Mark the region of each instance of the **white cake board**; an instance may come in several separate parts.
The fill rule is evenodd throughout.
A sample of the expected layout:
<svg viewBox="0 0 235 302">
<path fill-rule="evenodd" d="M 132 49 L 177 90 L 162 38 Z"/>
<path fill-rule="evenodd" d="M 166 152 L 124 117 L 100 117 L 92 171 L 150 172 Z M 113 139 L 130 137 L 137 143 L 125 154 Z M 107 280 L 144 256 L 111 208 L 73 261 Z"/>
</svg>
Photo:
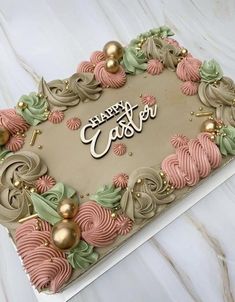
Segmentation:
<svg viewBox="0 0 235 302">
<path fill-rule="evenodd" d="M 186 211 L 189 209 L 204 197 L 234 174 L 235 168 L 235 160 L 233 160 L 223 168 L 216 172 L 203 182 L 190 194 L 180 202 L 171 207 L 164 213 L 152 221 L 128 240 L 124 245 L 106 257 L 93 269 L 86 275 L 80 277 L 80 279 L 72 283 L 61 293 L 50 295 L 43 293 L 38 293 L 35 289 L 34 292 L 39 302 L 63 302 L 67 301 L 112 267 L 153 236 Z"/>
</svg>

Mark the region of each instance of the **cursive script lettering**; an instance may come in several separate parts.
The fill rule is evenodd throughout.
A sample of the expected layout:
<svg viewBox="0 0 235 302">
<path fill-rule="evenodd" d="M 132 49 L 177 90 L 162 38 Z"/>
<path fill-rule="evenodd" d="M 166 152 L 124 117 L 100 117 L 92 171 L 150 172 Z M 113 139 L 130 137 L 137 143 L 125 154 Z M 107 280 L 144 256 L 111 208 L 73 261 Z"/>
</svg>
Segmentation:
<svg viewBox="0 0 235 302">
<path fill-rule="evenodd" d="M 86 125 L 81 129 L 80 135 L 81 141 L 85 144 L 90 144 L 90 152 L 93 157 L 97 159 L 103 157 L 109 150 L 111 146 L 112 142 L 118 139 L 122 139 L 123 137 L 130 138 L 136 133 L 134 132 L 140 133 L 143 128 L 143 123 L 149 119 L 149 118 L 154 119 L 157 113 L 157 105 L 150 107 L 147 105 L 145 105 L 143 110 L 138 113 L 138 123 L 134 122 L 134 110 L 138 109 L 138 105 L 133 106 L 128 102 L 120 101 L 106 110 L 98 116 L 97 115 L 90 119 Z M 110 130 L 109 133 L 107 143 L 105 147 L 102 151 L 98 153 L 96 149 L 97 144 L 100 139 L 102 133 L 101 129 L 97 129 L 93 136 L 88 137 L 87 133 L 89 129 L 93 129 L 93 130 L 106 121 L 117 114 L 122 113 L 120 112 L 124 111 L 117 119 L 116 121 L 118 125 Z"/>
</svg>

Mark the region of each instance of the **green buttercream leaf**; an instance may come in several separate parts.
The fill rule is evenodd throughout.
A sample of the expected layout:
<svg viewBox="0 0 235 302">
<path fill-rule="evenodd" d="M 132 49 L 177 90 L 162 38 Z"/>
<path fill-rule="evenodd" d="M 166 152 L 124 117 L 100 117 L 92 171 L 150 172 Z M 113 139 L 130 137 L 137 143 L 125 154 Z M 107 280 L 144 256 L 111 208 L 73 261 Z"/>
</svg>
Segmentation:
<svg viewBox="0 0 235 302">
<path fill-rule="evenodd" d="M 53 225 L 60 220 L 61 220 L 61 218 L 57 212 L 57 209 L 59 202 L 66 198 L 70 198 L 74 197 L 75 199 L 75 195 L 76 191 L 70 187 L 66 186 L 62 183 L 57 183 L 55 186 L 46 192 L 40 195 L 36 193 L 31 193 L 31 196 L 32 202 L 34 206 L 35 211 L 41 219 L 45 220 L 48 222 Z"/>
<path fill-rule="evenodd" d="M 212 83 L 219 80 L 223 77 L 223 72 L 219 64 L 213 59 L 212 60 L 206 61 L 201 65 L 200 70 L 201 81 L 209 83 Z"/>
<path fill-rule="evenodd" d="M 154 28 L 137 36 L 137 38 L 131 40 L 131 41 L 129 44 L 129 46 L 135 46 L 135 47 L 140 43 L 151 37 L 162 38 L 164 38 L 175 35 L 174 34 L 174 33 L 169 27 L 165 26 L 162 26 L 158 28 Z"/>
<path fill-rule="evenodd" d="M 3 147 L 0 147 L 0 160 L 2 160 L 11 155 L 13 153 L 11 151 L 7 150 Z"/>
<path fill-rule="evenodd" d="M 219 147 L 221 154 L 225 156 L 230 155 L 235 155 L 235 128 L 231 126 L 225 126 L 221 128 L 220 131 L 219 135 L 217 135 L 216 139 L 216 143 Z"/>
<path fill-rule="evenodd" d="M 23 95 L 20 99 L 18 103 L 22 102 L 26 105 L 25 106 L 24 108 L 20 108 L 18 105 L 16 108 L 17 113 L 21 115 L 26 121 L 29 125 L 35 126 L 44 121 L 47 120 L 47 117 L 48 103 L 45 98 L 41 97 L 40 97 L 35 93 L 33 92 L 28 95 Z"/>
<path fill-rule="evenodd" d="M 134 47 L 131 46 L 124 49 L 124 51 L 122 65 L 123 65 L 126 72 L 132 74 L 138 74 L 144 72 L 147 68 L 147 59 L 142 50 L 138 50 Z"/>
<path fill-rule="evenodd" d="M 99 256 L 97 252 L 94 252 L 94 247 L 85 242 L 86 241 L 81 240 L 77 247 L 75 249 L 71 250 L 67 257 L 68 260 L 74 269 L 79 269 L 77 268 L 84 269 L 85 269 L 98 260 Z"/>
<path fill-rule="evenodd" d="M 93 200 L 100 204 L 102 206 L 106 208 L 112 209 L 120 206 L 121 194 L 120 195 L 121 188 L 116 188 L 112 185 L 106 185 L 104 186 L 98 190 L 96 194 L 91 196 L 91 200 Z"/>
</svg>

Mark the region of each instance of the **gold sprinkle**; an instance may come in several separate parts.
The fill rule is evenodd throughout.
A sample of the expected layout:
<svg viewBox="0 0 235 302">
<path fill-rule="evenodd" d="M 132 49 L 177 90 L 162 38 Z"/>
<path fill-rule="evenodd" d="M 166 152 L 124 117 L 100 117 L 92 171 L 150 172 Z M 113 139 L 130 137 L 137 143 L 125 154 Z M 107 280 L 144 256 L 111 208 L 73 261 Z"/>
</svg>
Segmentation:
<svg viewBox="0 0 235 302">
<path fill-rule="evenodd" d="M 137 182 L 139 185 L 142 181 L 142 179 L 138 179 Z"/>
<path fill-rule="evenodd" d="M 191 111 L 190 114 L 193 115 L 196 113 L 193 111 Z"/>
<path fill-rule="evenodd" d="M 166 190 L 167 190 L 168 193 L 170 190 L 169 186 Z"/>
<path fill-rule="evenodd" d="M 174 186 L 171 186 L 171 189 L 174 190 Z"/>
<path fill-rule="evenodd" d="M 23 223 L 31 219 L 39 217 L 38 216 L 38 214 L 34 214 L 23 218 L 18 221 L 19 223 Z"/>
<path fill-rule="evenodd" d="M 38 97 L 41 98 L 44 96 L 41 94 L 39 94 Z"/>
<path fill-rule="evenodd" d="M 27 190 L 30 188 L 26 185 L 25 187 L 24 185 L 24 189 Z"/>
<path fill-rule="evenodd" d="M 133 152 L 129 152 L 128 155 L 131 156 L 133 155 Z"/>
<path fill-rule="evenodd" d="M 196 113 L 196 117 L 200 117 L 209 116 L 213 115 L 213 112 L 209 111 L 211 112 L 204 112 Z"/>
<path fill-rule="evenodd" d="M 199 111 L 203 111 L 203 107 L 199 107 Z"/>
<path fill-rule="evenodd" d="M 189 121 L 192 122 L 192 118 L 189 118 Z"/>
<path fill-rule="evenodd" d="M 140 193 L 137 193 L 136 196 L 139 197 L 140 197 Z"/>
<path fill-rule="evenodd" d="M 30 188 L 30 192 L 33 193 L 37 192 L 36 191 L 36 189 L 34 188 Z"/>
<path fill-rule="evenodd" d="M 36 134 L 41 134 L 42 133 L 40 129 L 36 129 Z"/>
<path fill-rule="evenodd" d="M 21 136 L 24 138 L 26 137 L 26 134 L 24 133 L 23 132 Z"/>
<path fill-rule="evenodd" d="M 21 101 L 19 102 L 18 102 L 17 106 L 22 110 L 26 109 L 28 106 L 25 102 Z"/>
<path fill-rule="evenodd" d="M 38 149 L 42 149 L 43 147 L 44 146 L 40 145 L 39 144 Z"/>
<path fill-rule="evenodd" d="M 167 181 L 163 181 L 163 184 L 166 185 L 167 183 Z"/>
<path fill-rule="evenodd" d="M 44 244 L 44 246 L 48 247 L 49 246 L 49 242 L 47 241 L 45 241 Z"/>
<path fill-rule="evenodd" d="M 164 172 L 160 171 L 162 172 L 159 173 L 161 177 L 164 177 L 165 176 Z"/>
</svg>

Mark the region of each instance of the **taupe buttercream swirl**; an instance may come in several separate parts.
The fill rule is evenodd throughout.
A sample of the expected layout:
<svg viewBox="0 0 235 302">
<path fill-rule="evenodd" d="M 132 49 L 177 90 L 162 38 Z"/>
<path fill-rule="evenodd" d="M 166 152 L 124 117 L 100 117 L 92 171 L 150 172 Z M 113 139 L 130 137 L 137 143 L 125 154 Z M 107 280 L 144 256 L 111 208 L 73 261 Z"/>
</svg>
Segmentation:
<svg viewBox="0 0 235 302">
<path fill-rule="evenodd" d="M 162 40 L 158 38 L 150 37 L 145 42 L 142 47 L 142 50 L 147 58 L 150 59 L 156 59 L 160 60 L 161 58 L 161 49 L 164 43 L 163 40 Z"/>
<path fill-rule="evenodd" d="M 168 185 L 164 181 L 157 171 L 152 168 L 139 168 L 130 175 L 128 183 L 128 187 L 121 200 L 121 207 L 124 213 L 130 218 L 138 223 L 145 219 L 148 219 L 152 217 L 157 213 L 160 206 L 171 202 L 175 199 L 175 195 L 172 193 L 173 189 L 170 189 Z"/>
<path fill-rule="evenodd" d="M 10 222 L 17 222 L 19 219 L 31 214 L 32 210 L 31 198 L 29 193 L 28 188 L 33 186 L 36 179 L 43 175 L 47 172 L 47 167 L 41 160 L 38 155 L 32 152 L 23 151 L 10 156 L 6 158 L 0 167 L 0 222 L 5 225 Z M 17 186 L 13 186 L 17 180 L 19 182 Z M 16 227 L 12 223 L 11 228 Z"/>
<path fill-rule="evenodd" d="M 170 70 L 175 71 L 178 63 L 178 59 L 181 53 L 181 49 L 174 46 L 175 45 L 168 44 L 166 43 L 162 48 L 161 50 L 162 56 L 161 58 L 165 67 Z"/>
<path fill-rule="evenodd" d="M 78 105 L 80 101 L 91 100 L 97 100 L 99 97 L 101 92 L 101 88 L 99 87 L 99 83 L 95 80 L 94 75 L 89 73 L 76 73 L 68 79 L 64 80 L 56 80 L 46 83 L 46 81 L 42 78 L 39 85 L 39 93 L 43 94 L 47 99 L 49 104 L 55 107 L 57 107 L 61 110 L 65 110 L 69 107 L 72 107 Z"/>
<path fill-rule="evenodd" d="M 232 79 L 224 76 L 221 80 L 212 84 L 212 83 L 201 82 L 198 91 L 199 97 L 202 103 L 207 106 L 212 107 L 216 109 L 216 115 L 217 119 L 222 119 L 226 123 L 228 123 L 234 126 L 235 124 L 235 106 L 234 102 L 235 96 L 235 85 Z"/>
<path fill-rule="evenodd" d="M 77 95 L 78 95 L 80 100 L 83 101 L 90 100 L 94 101 L 98 99 L 102 93 L 102 89 L 99 83 L 100 82 L 97 82 L 93 73 L 74 73 L 69 80 L 69 86 L 72 91 Z"/>
</svg>

